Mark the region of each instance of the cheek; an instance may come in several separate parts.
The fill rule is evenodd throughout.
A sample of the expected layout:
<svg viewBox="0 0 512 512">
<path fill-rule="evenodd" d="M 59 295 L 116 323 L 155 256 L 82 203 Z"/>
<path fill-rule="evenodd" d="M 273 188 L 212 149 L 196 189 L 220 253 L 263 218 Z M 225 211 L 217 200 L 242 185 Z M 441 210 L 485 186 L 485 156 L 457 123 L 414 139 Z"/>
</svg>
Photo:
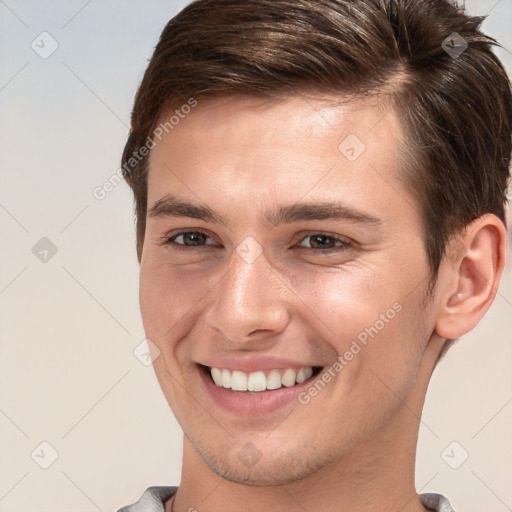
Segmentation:
<svg viewBox="0 0 512 512">
<path fill-rule="evenodd" d="M 149 257 L 141 266 L 139 288 L 139 298 L 142 317 L 146 333 L 150 332 L 160 338 L 174 326 L 194 315 L 194 308 L 199 307 L 202 299 L 215 284 L 215 279 L 207 276 L 205 272 L 196 272 L 172 267 L 168 265 L 150 261 Z"/>
<path fill-rule="evenodd" d="M 302 273 L 301 279 L 293 278 L 293 292 L 307 305 L 305 322 L 314 326 L 335 351 L 347 361 L 346 378 L 357 379 L 363 366 L 382 372 L 390 379 L 394 379 L 393 372 L 397 366 L 410 368 L 413 372 L 420 359 L 429 334 L 425 320 L 426 315 L 421 306 L 423 287 L 419 287 L 411 293 L 412 276 L 408 275 L 407 268 L 400 276 L 387 270 L 357 266 L 336 273 L 328 272 Z"/>
<path fill-rule="evenodd" d="M 324 324 L 325 338 L 341 349 L 362 333 L 360 338 L 364 339 L 365 329 L 371 327 L 377 322 L 378 331 L 384 330 L 383 320 L 387 323 L 395 318 L 397 312 L 393 305 L 400 300 L 400 286 L 391 286 L 384 277 L 384 272 L 380 277 L 375 270 L 377 269 L 354 264 L 335 271 L 328 270 L 295 273 L 295 276 L 288 276 L 292 284 L 291 288 L 296 296 L 305 304 L 310 313 L 310 319 L 317 325 Z M 380 315 L 385 315 L 382 321 Z"/>
</svg>

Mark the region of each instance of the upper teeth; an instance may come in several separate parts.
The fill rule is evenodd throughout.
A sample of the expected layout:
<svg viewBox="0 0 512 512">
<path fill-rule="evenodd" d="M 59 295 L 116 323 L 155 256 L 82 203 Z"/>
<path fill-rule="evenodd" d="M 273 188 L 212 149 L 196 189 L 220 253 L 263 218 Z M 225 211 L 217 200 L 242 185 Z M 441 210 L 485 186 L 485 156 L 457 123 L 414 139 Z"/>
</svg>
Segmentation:
<svg viewBox="0 0 512 512">
<path fill-rule="evenodd" d="M 274 369 L 266 374 L 262 371 L 247 373 L 240 371 L 234 371 L 212 367 L 210 370 L 212 378 L 216 385 L 222 387 L 238 391 L 250 391 L 254 392 L 277 389 L 283 386 L 290 387 L 297 383 L 301 383 L 311 377 L 313 373 L 312 367 L 303 367 L 298 370 L 292 369 L 280 370 Z"/>
</svg>

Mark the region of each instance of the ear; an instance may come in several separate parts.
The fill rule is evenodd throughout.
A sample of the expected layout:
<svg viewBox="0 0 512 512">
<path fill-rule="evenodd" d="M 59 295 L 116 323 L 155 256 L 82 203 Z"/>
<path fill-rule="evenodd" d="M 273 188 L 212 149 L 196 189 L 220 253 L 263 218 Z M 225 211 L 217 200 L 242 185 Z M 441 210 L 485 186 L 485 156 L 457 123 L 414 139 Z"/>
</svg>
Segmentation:
<svg viewBox="0 0 512 512">
<path fill-rule="evenodd" d="M 439 289 L 438 314 L 435 328 L 435 332 L 444 338 L 455 339 L 465 334 L 474 328 L 487 311 L 494 300 L 505 263 L 506 241 L 506 229 L 503 222 L 493 214 L 486 214 L 469 224 L 461 235 L 457 236 L 451 245 L 451 249 L 442 261 L 438 281 Z"/>
</svg>

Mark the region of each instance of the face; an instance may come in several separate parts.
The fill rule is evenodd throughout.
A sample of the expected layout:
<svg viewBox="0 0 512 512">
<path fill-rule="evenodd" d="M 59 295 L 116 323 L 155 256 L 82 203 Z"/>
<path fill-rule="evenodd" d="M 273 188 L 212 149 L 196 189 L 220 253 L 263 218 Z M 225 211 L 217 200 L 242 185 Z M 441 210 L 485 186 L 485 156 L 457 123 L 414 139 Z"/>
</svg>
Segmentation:
<svg viewBox="0 0 512 512">
<path fill-rule="evenodd" d="M 396 113 L 377 103 L 335 103 L 328 98 L 295 97 L 271 103 L 241 98 L 202 101 L 151 150 L 148 183 L 148 213 L 140 276 L 140 303 L 146 335 L 160 353 L 153 363 L 160 385 L 185 434 L 210 469 L 229 480 L 255 484 L 279 484 L 303 478 L 346 458 L 357 448 L 370 443 L 394 421 L 413 390 L 419 365 L 436 322 L 424 301 L 429 279 L 418 204 L 401 182 L 398 143 L 403 135 Z"/>
</svg>

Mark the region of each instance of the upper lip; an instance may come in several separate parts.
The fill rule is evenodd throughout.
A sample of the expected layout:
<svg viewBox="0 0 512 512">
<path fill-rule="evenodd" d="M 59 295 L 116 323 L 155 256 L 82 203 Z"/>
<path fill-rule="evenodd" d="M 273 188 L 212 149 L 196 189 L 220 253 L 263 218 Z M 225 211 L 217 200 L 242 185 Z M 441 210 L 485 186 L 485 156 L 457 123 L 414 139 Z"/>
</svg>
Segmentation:
<svg viewBox="0 0 512 512">
<path fill-rule="evenodd" d="M 236 370 L 248 373 L 259 371 L 267 371 L 275 369 L 287 369 L 292 368 L 297 370 L 306 367 L 323 367 L 324 365 L 310 362 L 293 360 L 277 357 L 248 355 L 246 356 L 240 355 L 236 357 L 214 357 L 206 359 L 202 361 L 197 362 L 204 366 L 234 371 Z"/>
</svg>

